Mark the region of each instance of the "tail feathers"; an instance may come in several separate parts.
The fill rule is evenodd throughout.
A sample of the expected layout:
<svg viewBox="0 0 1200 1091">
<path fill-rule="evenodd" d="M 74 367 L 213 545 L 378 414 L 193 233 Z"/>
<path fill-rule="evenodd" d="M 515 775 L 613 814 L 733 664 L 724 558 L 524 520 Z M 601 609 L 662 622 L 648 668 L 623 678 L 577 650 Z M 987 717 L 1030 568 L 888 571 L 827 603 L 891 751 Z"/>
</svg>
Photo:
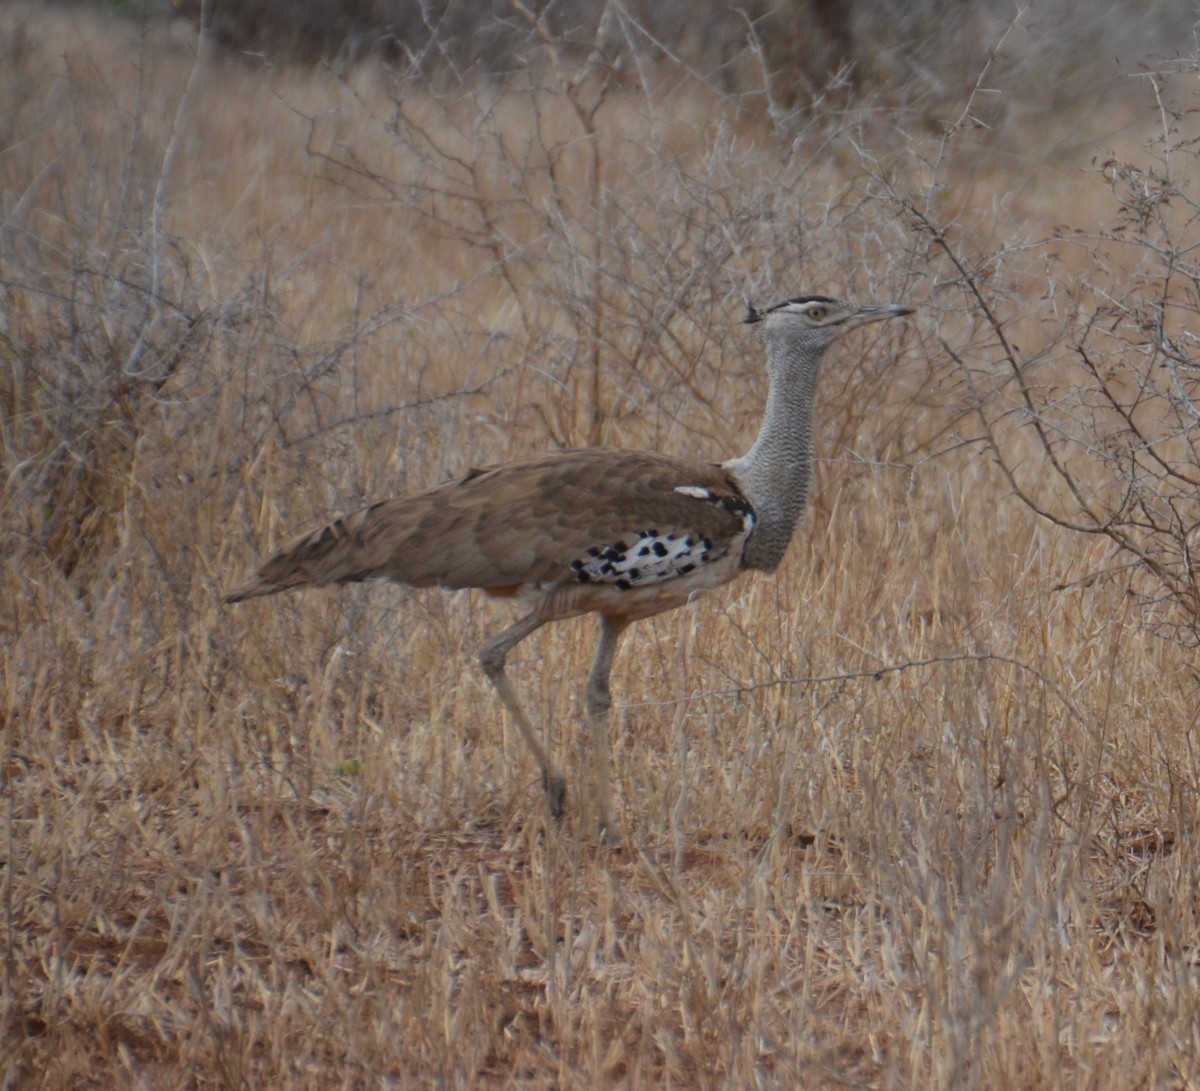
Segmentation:
<svg viewBox="0 0 1200 1091">
<path fill-rule="evenodd" d="M 230 604 L 277 593 L 291 587 L 304 586 L 307 581 L 301 576 L 290 582 L 279 582 L 267 579 L 261 573 L 226 593 L 222 598 L 225 603 Z"/>
<path fill-rule="evenodd" d="M 377 505 L 335 521 L 315 532 L 292 542 L 266 560 L 253 578 L 226 593 L 224 602 L 232 603 L 269 595 L 293 588 L 360 581 L 380 576 L 381 563 L 385 558 L 372 556 L 376 551 L 367 547 L 362 534 L 364 524 Z"/>
</svg>

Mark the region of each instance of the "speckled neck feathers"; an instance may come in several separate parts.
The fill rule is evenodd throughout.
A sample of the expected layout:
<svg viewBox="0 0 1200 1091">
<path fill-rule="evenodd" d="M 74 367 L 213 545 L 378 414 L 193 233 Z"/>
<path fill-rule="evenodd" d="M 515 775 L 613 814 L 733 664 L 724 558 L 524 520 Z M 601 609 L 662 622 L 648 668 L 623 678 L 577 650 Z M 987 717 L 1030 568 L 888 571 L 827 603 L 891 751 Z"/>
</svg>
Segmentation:
<svg viewBox="0 0 1200 1091">
<path fill-rule="evenodd" d="M 774 570 L 782 560 L 797 523 L 805 507 L 812 474 L 812 455 L 814 404 L 819 365 L 827 345 L 807 346 L 788 339 L 784 332 L 769 329 L 765 332 L 769 389 L 764 417 L 756 440 L 748 453 L 724 464 L 738 482 L 755 511 L 757 522 L 743 550 L 742 565 L 748 569 Z"/>
</svg>

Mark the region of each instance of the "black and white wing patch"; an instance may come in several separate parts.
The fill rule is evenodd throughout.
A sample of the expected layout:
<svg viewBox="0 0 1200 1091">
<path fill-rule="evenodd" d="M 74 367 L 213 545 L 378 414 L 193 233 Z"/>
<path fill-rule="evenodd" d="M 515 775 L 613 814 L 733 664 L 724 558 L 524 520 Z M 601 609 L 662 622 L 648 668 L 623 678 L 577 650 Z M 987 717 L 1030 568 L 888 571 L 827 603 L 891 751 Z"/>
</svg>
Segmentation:
<svg viewBox="0 0 1200 1091">
<path fill-rule="evenodd" d="M 677 493 L 714 504 L 741 518 L 741 534 L 734 538 L 727 537 L 717 541 L 701 533 L 672 533 L 649 529 L 639 531 L 636 536 L 606 545 L 588 548 L 585 556 L 573 561 L 570 566 L 579 582 L 609 584 L 621 590 L 628 590 L 683 577 L 726 556 L 737 541 L 744 540 L 754 526 L 755 514 L 747 501 L 735 495 L 721 494 L 702 486 L 682 486 L 675 489 Z"/>
</svg>

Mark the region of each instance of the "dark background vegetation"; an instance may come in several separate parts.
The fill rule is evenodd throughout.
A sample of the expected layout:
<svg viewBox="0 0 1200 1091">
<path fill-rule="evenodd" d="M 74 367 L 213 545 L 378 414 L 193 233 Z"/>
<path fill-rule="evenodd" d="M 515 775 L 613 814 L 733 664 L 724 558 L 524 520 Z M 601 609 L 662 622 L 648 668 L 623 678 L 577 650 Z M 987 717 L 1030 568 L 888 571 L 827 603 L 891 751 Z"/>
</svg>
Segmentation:
<svg viewBox="0 0 1200 1091">
<path fill-rule="evenodd" d="M 227 51 L 270 61 L 353 63 L 372 55 L 434 75 L 501 80 L 537 59 L 541 42 L 551 38 L 566 51 L 599 48 L 607 62 L 618 67 L 654 57 L 681 65 L 728 91 L 760 92 L 763 60 L 777 101 L 791 105 L 826 95 L 832 83 L 936 107 L 974 80 L 993 45 L 1020 11 L 1029 36 L 1015 46 L 1015 61 L 1057 105 L 1071 100 L 1151 56 L 1187 49 L 1195 7 L 1189 0 L 1132 0 L 1114 5 L 1086 0 L 1044 0 L 1024 5 L 1005 0 L 627 0 L 608 4 L 598 0 L 400 0 L 212 0 L 211 19 L 216 38 Z M 202 18 L 201 0 L 80 0 L 125 18 Z"/>
</svg>

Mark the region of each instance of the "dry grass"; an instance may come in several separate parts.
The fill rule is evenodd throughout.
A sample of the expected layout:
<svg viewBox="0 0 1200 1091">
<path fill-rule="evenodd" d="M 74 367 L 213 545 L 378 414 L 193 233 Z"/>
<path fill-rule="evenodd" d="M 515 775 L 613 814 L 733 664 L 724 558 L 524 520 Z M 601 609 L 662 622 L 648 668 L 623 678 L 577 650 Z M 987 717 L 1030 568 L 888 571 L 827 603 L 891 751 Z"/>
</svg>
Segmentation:
<svg viewBox="0 0 1200 1091">
<path fill-rule="evenodd" d="M 218 66 L 194 104 L 169 184 L 161 241 L 151 234 L 151 203 L 189 57 L 124 28 L 8 14 L 0 82 L 11 108 L 0 153 L 4 483 L 3 488 L 3 1063 L 9 1087 L 1187 1087 L 1200 1075 L 1195 654 L 1152 635 L 1127 579 L 1092 580 L 1109 547 L 1034 518 L 975 443 L 968 399 L 927 318 L 955 319 L 928 291 L 918 245 L 873 189 L 851 141 L 873 140 L 881 162 L 927 153 L 885 116 L 842 130 L 773 131 L 693 87 L 605 98 L 590 146 L 563 100 L 531 94 L 442 102 L 411 90 L 395 113 L 382 83 Z M 572 825 L 548 825 L 533 766 L 474 666 L 473 650 L 508 614 L 482 600 L 361 587 L 223 609 L 218 594 L 271 543 L 338 510 L 515 453 L 593 439 L 725 456 L 748 442 L 763 392 L 756 345 L 737 324 L 743 292 L 761 300 L 807 288 L 917 303 L 925 318 L 835 348 L 824 380 L 818 494 L 783 570 L 635 628 L 618 658 L 614 778 L 626 848 L 609 853 Z M 595 634 L 578 621 L 523 644 L 518 683 L 562 753 L 578 747 L 579 692 Z M 953 217 L 1004 230 L 1006 174 L 998 154 Z M 1020 218 L 1060 222 L 1061 177 L 1046 168 L 1041 200 L 1022 180 Z M 161 301 L 146 297 L 155 251 L 162 253 Z"/>
</svg>

